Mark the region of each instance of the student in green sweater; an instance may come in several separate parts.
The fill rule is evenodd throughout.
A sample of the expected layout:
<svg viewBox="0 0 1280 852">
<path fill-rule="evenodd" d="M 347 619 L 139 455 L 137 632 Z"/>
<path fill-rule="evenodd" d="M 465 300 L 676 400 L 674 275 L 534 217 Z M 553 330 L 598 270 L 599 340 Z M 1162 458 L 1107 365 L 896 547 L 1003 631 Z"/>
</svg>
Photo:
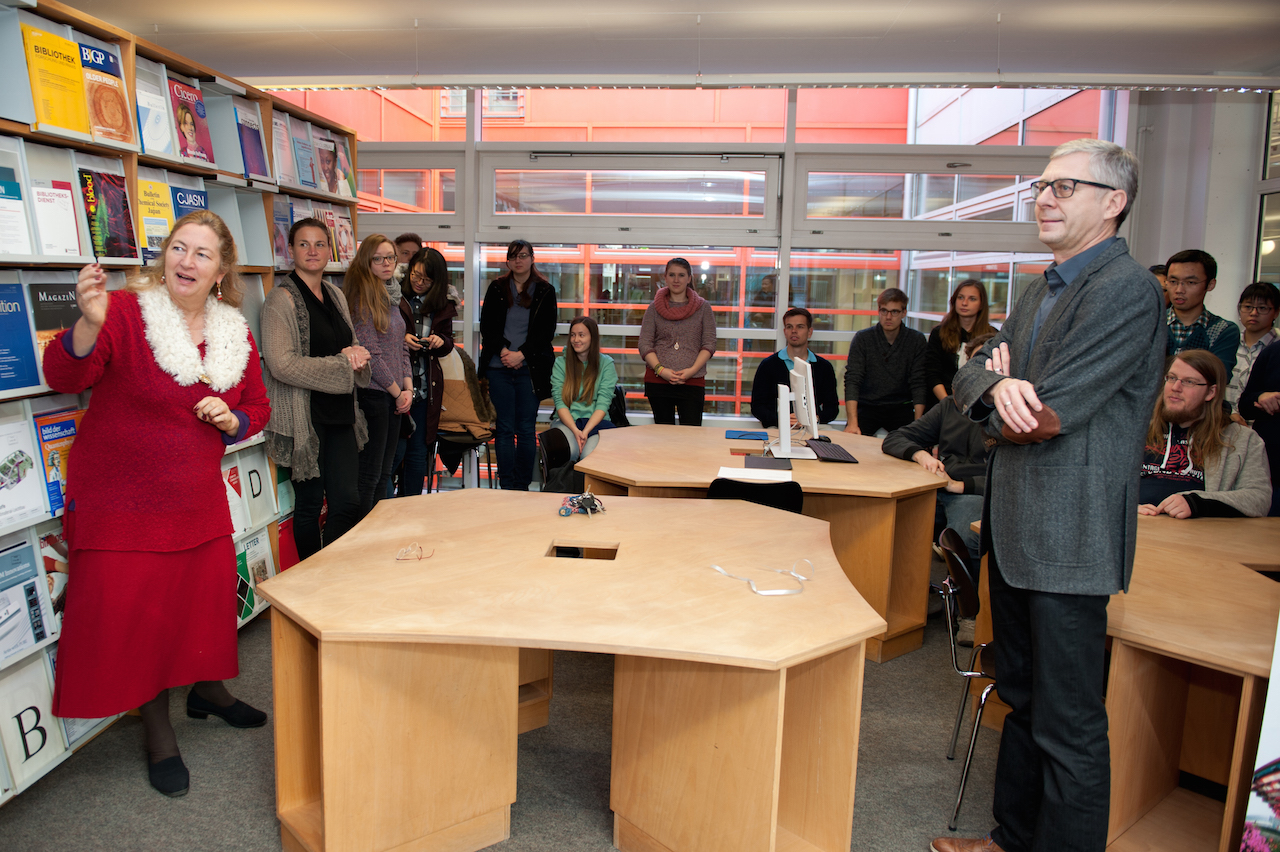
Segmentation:
<svg viewBox="0 0 1280 852">
<path fill-rule="evenodd" d="M 599 430 L 615 427 L 609 418 L 608 410 L 617 382 L 617 374 L 612 358 L 600 352 L 600 339 L 596 320 L 586 316 L 577 316 L 570 323 L 568 344 L 552 366 L 552 396 L 559 422 L 552 425 L 566 434 L 569 446 L 571 463 L 586 457 L 597 446 Z"/>
</svg>

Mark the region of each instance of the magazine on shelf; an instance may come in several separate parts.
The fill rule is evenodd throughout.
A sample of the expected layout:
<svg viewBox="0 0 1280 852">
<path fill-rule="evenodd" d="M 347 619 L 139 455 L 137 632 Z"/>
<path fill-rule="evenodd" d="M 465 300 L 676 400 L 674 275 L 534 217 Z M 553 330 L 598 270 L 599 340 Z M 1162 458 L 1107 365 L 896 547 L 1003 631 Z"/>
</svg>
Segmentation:
<svg viewBox="0 0 1280 852">
<path fill-rule="evenodd" d="M 37 778 L 67 750 L 57 718 L 51 713 L 52 687 L 47 661 L 43 654 L 34 654 L 0 674 L 0 739 L 15 777 L 14 781 L 20 788 Z"/>
<path fill-rule="evenodd" d="M 20 172 L 12 167 L 0 165 L 0 255 L 12 255 L 25 256 L 33 254 L 32 236 L 28 223 L 28 212 L 24 198 L 23 183 Z"/>
<path fill-rule="evenodd" d="M 279 555 L 279 570 L 284 571 L 296 565 L 300 560 L 294 536 L 294 518 L 290 516 L 281 519 L 277 526 Z"/>
<path fill-rule="evenodd" d="M 34 416 L 41 462 L 51 513 L 56 514 L 63 509 L 68 455 L 84 413 L 85 409 L 65 409 Z"/>
<path fill-rule="evenodd" d="M 68 748 L 73 748 L 88 736 L 104 722 L 118 718 L 117 716 L 89 719 L 65 717 L 58 717 Z M 48 647 L 45 652 L 51 677 L 56 684 L 56 670 L 58 651 L 58 645 L 54 644 Z"/>
<path fill-rule="evenodd" d="M 130 104 L 118 47 L 80 33 L 74 33 L 78 45 L 86 95 L 89 122 L 93 140 L 101 144 L 122 146 L 137 151 L 134 113 Z"/>
<path fill-rule="evenodd" d="M 289 196 L 278 194 L 273 197 L 273 219 L 272 223 L 273 239 L 273 252 L 276 269 L 288 269 L 291 264 L 291 256 L 288 244 L 288 233 L 291 227 L 291 208 Z"/>
<path fill-rule="evenodd" d="M 243 484 L 239 467 L 234 457 L 224 457 L 221 464 L 222 474 L 229 512 L 234 530 L 233 534 L 238 535 L 246 532 L 250 529 L 243 494 Z"/>
<path fill-rule="evenodd" d="M 28 523 L 48 512 L 42 476 L 39 470 L 38 453 L 29 422 L 21 418 L 0 422 L 0 529 L 10 528 Z"/>
<path fill-rule="evenodd" d="M 332 206 L 323 202 L 314 202 L 313 207 L 313 216 L 327 225 L 330 236 L 331 263 L 335 264 L 339 263 L 337 229 L 337 216 Z"/>
<path fill-rule="evenodd" d="M 58 333 L 71 327 L 80 316 L 75 294 L 77 272 L 73 270 L 32 270 L 22 272 L 22 280 L 27 283 L 38 358 L 42 362 L 45 349 Z"/>
<path fill-rule="evenodd" d="M 21 26 L 31 89 L 36 109 L 38 130 L 91 141 L 89 120 L 79 45 L 70 39 L 24 22 Z"/>
<path fill-rule="evenodd" d="M 256 595 L 256 585 L 271 578 L 276 573 L 267 531 L 263 530 L 239 542 L 236 547 L 239 608 L 239 620 L 243 621 L 265 607 L 265 602 Z"/>
<path fill-rule="evenodd" d="M 75 155 L 71 150 L 43 145 L 27 141 L 24 146 L 25 160 L 42 251 L 45 256 L 83 263 L 93 259 L 87 219 L 80 198 L 79 180 L 75 163 Z"/>
<path fill-rule="evenodd" d="M 138 244 L 134 233 L 125 175 L 95 171 L 81 167 L 79 173 L 82 200 L 88 221 L 93 253 L 96 258 L 139 258 Z"/>
<path fill-rule="evenodd" d="M 56 634 L 48 588 L 32 545 L 24 538 L 0 552 L 0 665 L 26 651 L 35 647 Z"/>
<path fill-rule="evenodd" d="M 350 150 L 348 139 L 344 134 L 334 133 L 330 135 L 336 145 L 337 165 L 338 174 L 346 181 L 346 189 L 337 193 L 346 197 L 355 198 L 357 191 L 357 177 Z"/>
<path fill-rule="evenodd" d="M 208 196 L 203 179 L 199 177 L 183 175 L 173 172 L 166 172 L 170 187 L 173 206 L 174 223 L 191 211 L 208 209 Z"/>
<path fill-rule="evenodd" d="M 313 128 L 313 142 L 316 154 L 316 173 L 320 189 L 339 196 L 351 197 L 352 193 L 345 174 L 339 169 L 337 148 L 333 140 L 318 129 Z"/>
<path fill-rule="evenodd" d="M 307 218 L 315 218 L 315 213 L 312 202 L 306 199 L 296 198 L 290 198 L 291 212 L 291 225 Z"/>
<path fill-rule="evenodd" d="M 232 97 L 232 101 L 244 164 L 244 173 L 247 178 L 271 181 L 272 177 L 268 164 L 262 129 L 261 115 L 257 104 L 244 98 Z"/>
<path fill-rule="evenodd" d="M 135 96 L 139 137 L 144 154 L 177 160 L 173 121 L 171 117 L 170 100 L 167 89 L 167 73 L 164 65 L 137 56 L 135 60 Z"/>
<path fill-rule="evenodd" d="M 34 531 L 38 545 L 40 557 L 48 588 L 52 614 L 52 633 L 60 634 L 62 623 L 62 616 L 65 606 L 65 596 L 68 580 L 69 549 L 65 541 L 62 518 L 55 518 L 35 526 Z"/>
<path fill-rule="evenodd" d="M 5 86 L 0 86 L 0 119 L 5 119 L 21 125 L 30 126 L 36 124 L 36 115 L 28 73 L 23 36 L 20 24 L 24 14 L 11 5 L 0 5 L 0 79 L 18 82 Z M 0 785 L 3 785 L 3 771 L 0 771 Z M 5 798 L 0 790 L 0 802 Z"/>
<path fill-rule="evenodd" d="M 0 313 L 0 392 L 17 392 L 40 387 L 42 383 L 37 364 L 37 356 L 32 338 L 28 305 L 21 284 L 17 283 L 17 274 L 5 273 L 6 280 L 0 280 L 0 304 L 5 308 Z M 3 516 L 4 490 L 0 487 L 0 529 L 8 525 Z M 6 457 L 7 453 L 0 453 L 0 459 Z M 4 443 L 0 442 L 0 451 Z"/>
<path fill-rule="evenodd" d="M 198 81 L 186 81 L 178 79 L 170 72 L 167 82 L 173 114 L 173 122 L 177 140 L 179 155 L 189 162 L 215 165 L 205 108 Z"/>
<path fill-rule="evenodd" d="M 149 263 L 159 255 L 164 241 L 171 231 L 175 222 L 172 192 L 164 170 L 139 166 L 138 170 L 137 191 L 140 218 L 143 226 L 142 257 L 144 263 Z"/>
<path fill-rule="evenodd" d="M 277 111 L 272 114 L 272 149 L 275 171 L 278 182 L 282 185 L 299 186 L 297 170 L 294 161 L 292 142 L 289 130 L 289 122 L 287 114 Z"/>
<path fill-rule="evenodd" d="M 248 513 L 248 525 L 250 529 L 260 528 L 268 523 L 276 514 L 275 490 L 271 477 L 270 463 L 267 457 L 264 446 L 260 445 L 237 454 L 240 470 L 243 494 Z"/>
<path fill-rule="evenodd" d="M 354 228 L 348 207 L 340 206 L 335 208 L 336 226 L 334 237 L 340 262 L 348 266 L 355 257 L 357 247 Z"/>
<path fill-rule="evenodd" d="M 290 132 L 296 165 L 299 185 L 310 188 L 317 188 L 317 180 L 318 174 L 315 164 L 315 154 L 312 142 L 310 123 L 289 115 Z"/>
</svg>

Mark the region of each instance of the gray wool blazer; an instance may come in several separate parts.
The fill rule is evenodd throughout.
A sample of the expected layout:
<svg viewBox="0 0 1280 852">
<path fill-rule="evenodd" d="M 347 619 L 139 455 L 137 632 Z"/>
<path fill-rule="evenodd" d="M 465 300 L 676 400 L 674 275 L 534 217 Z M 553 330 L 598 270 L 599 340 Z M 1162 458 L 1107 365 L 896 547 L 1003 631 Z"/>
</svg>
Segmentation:
<svg viewBox="0 0 1280 852">
<path fill-rule="evenodd" d="M 1042 275 L 1030 285 L 999 332 L 958 372 L 953 386 L 957 402 L 999 442 L 990 456 L 983 529 L 983 543 L 994 547 L 1005 580 L 1015 588 L 1058 593 L 1109 595 L 1128 587 L 1134 559 L 1140 466 L 1145 436 L 1164 363 L 1166 330 L 1161 289 L 1155 277 L 1131 258 L 1122 238 L 1101 253 L 1062 292 L 1031 347 L 1034 318 L 1049 288 Z M 1002 378 L 984 368 L 992 350 L 1003 342 L 1009 343 L 1013 376 L 1031 381 L 1040 400 L 1054 409 L 1061 419 L 1061 434 L 1040 444 L 1016 445 L 1003 440 L 1001 414 L 981 402 L 981 396 Z"/>
</svg>

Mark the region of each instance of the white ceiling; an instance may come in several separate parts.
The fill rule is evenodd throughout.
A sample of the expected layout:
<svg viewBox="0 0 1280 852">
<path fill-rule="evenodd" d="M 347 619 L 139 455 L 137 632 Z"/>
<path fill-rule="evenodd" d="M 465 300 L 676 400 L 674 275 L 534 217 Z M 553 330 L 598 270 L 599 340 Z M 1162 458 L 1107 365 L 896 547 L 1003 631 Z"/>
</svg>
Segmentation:
<svg viewBox="0 0 1280 852">
<path fill-rule="evenodd" d="M 444 4 L 398 0 L 220 0 L 198 3 L 169 0 L 69 0 L 74 6 L 223 72 L 252 83 L 388 85 L 614 85 L 844 84 L 1175 85 L 1280 87 L 1280 0 L 749 0 L 519 0 L 477 0 Z"/>
</svg>

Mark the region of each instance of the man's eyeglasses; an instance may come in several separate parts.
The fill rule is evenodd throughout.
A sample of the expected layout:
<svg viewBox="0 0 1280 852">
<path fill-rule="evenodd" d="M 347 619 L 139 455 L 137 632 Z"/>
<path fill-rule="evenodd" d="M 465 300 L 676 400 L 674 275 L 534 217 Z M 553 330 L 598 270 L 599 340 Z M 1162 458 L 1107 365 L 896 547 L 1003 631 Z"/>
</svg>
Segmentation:
<svg viewBox="0 0 1280 852">
<path fill-rule="evenodd" d="M 374 255 L 371 259 L 371 264 L 394 264 L 396 261 L 396 255 Z"/>
<path fill-rule="evenodd" d="M 1267 304 L 1257 305 L 1242 305 L 1239 306 L 1239 312 L 1242 314 L 1263 314 L 1274 309 L 1271 305 Z"/>
<path fill-rule="evenodd" d="M 1046 188 L 1051 188 L 1054 196 L 1060 199 L 1070 198 L 1076 190 L 1077 185 L 1082 184 L 1114 191 L 1115 187 L 1091 181 L 1076 179 L 1064 179 L 1049 181 L 1032 181 L 1030 187 L 1035 197 L 1039 197 Z"/>
<path fill-rule="evenodd" d="M 1180 378 L 1171 374 L 1167 374 L 1164 379 L 1166 385 L 1176 385 L 1191 388 L 1205 387 L 1207 383 L 1202 381 Z"/>
<path fill-rule="evenodd" d="M 1171 289 L 1183 286 L 1194 288 L 1207 283 L 1206 279 L 1192 278 L 1182 278 L 1166 277 L 1167 286 Z"/>
<path fill-rule="evenodd" d="M 894 309 L 880 308 L 878 314 L 889 317 L 899 317 L 905 314 L 907 311 L 900 309 Z"/>
</svg>

